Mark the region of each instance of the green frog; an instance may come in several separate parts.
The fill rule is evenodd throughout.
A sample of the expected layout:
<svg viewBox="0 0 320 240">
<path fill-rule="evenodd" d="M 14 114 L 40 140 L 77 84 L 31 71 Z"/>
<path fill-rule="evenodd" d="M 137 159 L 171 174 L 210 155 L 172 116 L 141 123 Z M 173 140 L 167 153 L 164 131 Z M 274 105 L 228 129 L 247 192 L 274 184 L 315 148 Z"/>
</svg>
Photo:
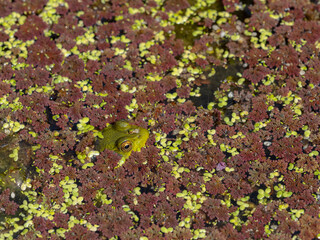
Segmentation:
<svg viewBox="0 0 320 240">
<path fill-rule="evenodd" d="M 99 139 L 97 146 L 99 151 L 101 152 L 107 149 L 114 151 L 122 155 L 122 159 L 119 165 L 122 165 L 126 159 L 130 156 L 132 151 L 140 151 L 142 147 L 144 147 L 146 142 L 149 137 L 149 133 L 147 129 L 131 124 L 124 120 L 120 120 L 108 126 L 102 130 L 103 139 Z"/>
</svg>

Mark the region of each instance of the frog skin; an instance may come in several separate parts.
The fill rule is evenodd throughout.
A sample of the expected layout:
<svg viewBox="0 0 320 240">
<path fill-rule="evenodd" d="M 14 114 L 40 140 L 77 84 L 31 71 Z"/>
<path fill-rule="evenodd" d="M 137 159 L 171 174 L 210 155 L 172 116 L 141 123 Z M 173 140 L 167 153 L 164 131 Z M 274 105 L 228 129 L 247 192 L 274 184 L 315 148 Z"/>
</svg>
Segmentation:
<svg viewBox="0 0 320 240">
<path fill-rule="evenodd" d="M 103 139 L 98 140 L 98 150 L 101 152 L 107 149 L 114 151 L 122 155 L 122 159 L 126 159 L 130 156 L 132 151 L 140 151 L 142 147 L 144 147 L 146 142 L 149 137 L 149 134 L 148 130 L 138 126 L 129 124 L 126 120 L 120 120 L 110 125 L 102 130 Z"/>
</svg>

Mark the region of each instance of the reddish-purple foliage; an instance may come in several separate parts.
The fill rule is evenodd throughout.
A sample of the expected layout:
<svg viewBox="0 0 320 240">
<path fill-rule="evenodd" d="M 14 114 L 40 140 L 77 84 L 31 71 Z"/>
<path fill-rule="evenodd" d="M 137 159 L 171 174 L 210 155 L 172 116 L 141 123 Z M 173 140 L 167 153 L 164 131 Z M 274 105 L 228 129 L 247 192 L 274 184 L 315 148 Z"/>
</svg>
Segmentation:
<svg viewBox="0 0 320 240">
<path fill-rule="evenodd" d="M 292 136 L 288 137 L 282 138 L 277 141 L 273 141 L 270 147 L 268 147 L 268 148 L 273 155 L 284 160 L 285 161 L 293 162 L 298 154 L 302 153 L 302 148 L 301 137 L 295 137 Z M 283 149 L 287 149 L 284 152 Z"/>
<path fill-rule="evenodd" d="M 121 236 L 121 235 L 126 233 L 126 232 L 133 224 L 133 222 L 129 214 L 125 213 L 121 206 L 121 208 L 116 208 L 116 209 L 111 206 L 105 205 L 102 206 L 102 207 L 98 209 L 97 213 L 93 216 L 91 218 L 91 223 L 93 224 L 97 224 L 100 226 L 99 229 L 102 233 L 104 237 L 110 238 L 114 236 L 115 235 Z"/>
<path fill-rule="evenodd" d="M 224 6 L 228 12 L 234 12 L 236 9 L 236 5 L 239 4 L 239 0 L 224 0 L 222 1 Z"/>
<path fill-rule="evenodd" d="M 228 221 L 230 217 L 229 213 L 233 211 L 235 209 L 229 209 L 226 205 L 222 205 L 221 202 L 221 200 L 212 198 L 209 198 L 209 199 L 205 201 L 201 209 L 205 212 L 207 216 L 210 220 L 211 221 L 215 220 L 215 219 L 219 221 L 224 221 L 224 222 Z"/>
<path fill-rule="evenodd" d="M 85 76 L 84 67 L 84 63 L 77 55 L 73 55 L 66 58 L 62 66 L 62 68 L 60 72 L 61 75 L 69 78 L 74 81 L 79 81 L 84 80 Z"/>
<path fill-rule="evenodd" d="M 249 114 L 248 118 L 251 120 L 255 122 L 259 122 L 267 118 L 268 118 L 268 112 L 267 114 L 268 106 L 266 103 L 266 99 L 263 95 L 263 97 L 257 97 L 252 99 L 252 109 Z"/>
<path fill-rule="evenodd" d="M 53 222 L 48 219 L 42 218 L 44 217 L 39 217 L 35 216 L 33 219 L 33 222 L 36 230 L 41 232 L 41 235 L 45 236 L 43 237 L 48 237 L 48 233 L 47 231 L 48 229 L 52 229 L 55 225 L 54 222 Z"/>
<path fill-rule="evenodd" d="M 28 16 L 25 22 L 19 29 L 16 33 L 15 36 L 24 41 L 34 39 L 36 36 L 37 38 L 41 35 L 42 35 L 44 30 L 47 26 L 47 24 L 43 22 L 41 18 L 37 16 L 33 15 L 29 15 L 31 16 Z"/>
<path fill-rule="evenodd" d="M 249 217 L 250 221 L 250 223 L 242 228 L 242 232 L 245 233 L 251 230 L 251 229 L 255 229 L 254 230 L 251 234 L 252 234 L 252 239 L 260 239 L 265 235 L 265 231 L 264 226 L 270 221 L 272 216 L 272 212 L 268 211 L 266 211 L 264 206 L 263 205 L 259 205 L 255 210 L 252 216 L 253 217 Z"/>
<path fill-rule="evenodd" d="M 249 80 L 253 83 L 257 83 L 261 81 L 263 79 L 269 74 L 271 73 L 269 69 L 261 65 L 259 65 L 257 66 L 252 68 L 246 69 L 243 73 L 243 77 L 247 78 Z"/>
<path fill-rule="evenodd" d="M 58 65 L 61 64 L 62 60 L 62 55 L 60 51 L 52 40 L 51 40 L 47 37 L 41 36 L 35 41 L 36 42 L 29 47 L 28 48 L 28 55 L 27 62 L 28 64 L 32 64 L 36 67 L 40 67 L 45 68 L 45 66 L 52 64 Z"/>
<path fill-rule="evenodd" d="M 312 2 L 287 0 L 263 2 L 255 0 L 250 7 L 250 14 L 235 10 L 239 0 L 224 0 L 223 4 L 230 15 L 225 23 L 216 25 L 216 20 L 196 15 L 192 20 L 205 29 L 203 35 L 190 38 L 187 47 L 182 39 L 177 39 L 179 27 L 168 24 L 165 28 L 160 20 L 170 21 L 169 11 L 184 14 L 192 3 L 184 0 L 166 1 L 162 7 L 167 11 L 154 11 L 159 7 L 155 1 L 110 1 L 104 4 L 100 1 L 84 0 L 67 0 L 68 7 L 60 5 L 55 9 L 59 17 L 58 23 L 45 24 L 40 12 L 47 1 L 41 0 L 28 3 L 19 1 L 0 2 L 0 16 L 6 16 L 14 11 L 26 16 L 25 24 L 12 26 L 15 38 L 23 41 L 36 39 L 28 49 L 27 58 L 20 56 L 22 49 L 12 48 L 11 60 L 2 56 L 0 75 L 1 119 L 22 122 L 26 127 L 17 133 L 16 145 L 22 141 L 33 146 L 40 145 L 40 149 L 23 153 L 24 147 L 19 150 L 19 162 L 27 165 L 32 157 L 32 166 L 44 170 L 32 177 L 33 188 L 42 193 L 48 207 L 65 202 L 60 182 L 67 177 L 76 181 L 79 193 L 84 199 L 82 204 L 68 207 L 68 213 L 55 212 L 53 221 L 40 217 L 34 217 L 35 228 L 45 237 L 59 238 L 55 233 L 49 234 L 48 229 L 67 228 L 71 216 L 99 225 L 96 232 L 90 231 L 86 226 L 78 224 L 65 233 L 67 239 L 96 239 L 116 237 L 123 239 L 138 239 L 143 236 L 153 239 L 191 239 L 195 228 L 206 229 L 207 239 L 289 239 L 293 237 L 311 239 L 319 233 L 318 207 L 316 198 L 320 184 L 315 172 L 319 167 L 319 156 L 315 156 L 315 151 L 320 151 L 319 84 L 319 50 L 315 43 L 320 40 L 319 5 Z M 128 118 L 128 113 L 132 118 L 132 123 L 149 129 L 151 134 L 145 148 L 132 154 L 121 167 L 115 168 L 122 157 L 108 149 L 91 159 L 85 159 L 85 163 L 94 162 L 94 167 L 85 169 L 75 154 L 94 149 L 95 139 L 92 132 L 77 134 L 77 122 L 86 116 L 98 131 L 116 120 Z M 196 108 L 188 96 L 197 84 L 203 89 L 203 80 L 208 69 L 233 62 L 232 58 L 217 57 L 212 51 L 220 50 L 220 42 L 224 49 L 238 57 L 239 66 L 248 65 L 241 75 L 247 80 L 241 86 L 236 79 L 222 81 L 214 97 L 233 93 L 233 97 L 228 97 L 228 105 L 222 109 L 215 105 L 214 111 L 202 107 Z M 101 52 L 100 60 L 83 60 L 75 52 L 65 57 L 56 44 L 69 51 L 76 45 L 76 37 L 84 35 L 88 27 L 93 27 L 95 43 L 77 44 L 77 50 L 82 54 L 96 49 Z M 202 70 L 204 74 L 194 75 L 184 69 L 180 76 L 172 76 L 171 71 L 183 58 L 184 48 L 203 56 L 192 63 Z M 184 207 L 185 199 L 176 195 L 184 190 L 190 194 L 203 194 L 206 198 L 197 212 Z M 188 141 L 182 141 L 177 150 L 171 151 L 172 144 L 185 135 L 179 134 L 190 115 L 196 119 L 190 126 L 195 127 Z M 18 205 L 11 200 L 8 188 L 1 193 L 0 205 L 10 216 L 16 213 Z M 237 200 L 250 196 L 250 207 L 240 211 L 238 216 L 243 223 L 235 227 L 230 221 L 232 213 L 238 210 Z M 140 56 L 139 43 L 155 40 L 154 35 L 164 31 L 165 41 L 154 41 L 144 57 Z M 257 191 L 268 187 L 273 189 L 265 204 L 260 204 L 256 198 Z M 161 149 L 155 139 L 155 133 L 167 133 L 167 148 Z M 274 187 L 282 185 L 293 194 L 289 197 L 276 197 Z M 229 127 L 222 119 L 233 112 L 242 117 Z M 55 161 L 62 167 L 59 173 L 49 174 L 54 162 L 49 155 L 59 155 L 61 159 Z M 95 200 L 99 190 L 113 202 L 107 205 Z M 175 92 L 187 101 L 182 103 L 167 99 L 166 94 Z M 264 43 L 269 49 L 256 48 L 248 31 Z M 305 213 L 298 220 L 292 220 L 291 209 L 304 209 Z M 130 213 L 123 211 L 123 205 L 128 205 L 140 219 L 136 222 Z M 191 219 L 191 229 L 179 226 L 180 221 L 187 217 Z M 175 163 L 184 168 L 177 179 L 173 172 Z M 74 84 L 87 79 L 89 89 L 84 90 Z M 71 81 L 58 83 L 54 74 L 68 77 Z M 161 81 L 150 81 L 145 77 L 152 74 L 161 76 Z M 239 35 L 239 41 L 223 37 L 223 33 Z M 137 100 L 137 106 L 130 114 L 126 106 Z M 146 27 L 132 28 L 137 20 L 143 20 Z M 273 34 L 264 40 L 259 39 L 263 34 L 262 28 Z M 127 38 L 131 42 L 111 41 L 114 36 Z M 0 42 L 9 41 L 8 33 L 0 33 Z M 268 237 L 265 232 L 265 225 L 271 225 L 273 233 Z M 136 92 L 122 92 L 122 83 Z M 170 233 L 161 233 L 161 227 L 174 228 Z M 30 230 L 25 237 L 32 240 L 36 233 Z M 134 14 L 129 13 L 128 7 L 142 10 Z M 269 77 L 275 77 L 273 84 L 264 84 Z M 303 170 L 288 170 L 289 163 Z M 209 142 L 208 129 L 216 129 Z M 125 50 L 125 54 L 116 55 L 116 48 Z M 221 201 L 229 199 L 232 206 L 223 205 Z M 151 55 L 156 56 L 155 64 L 147 59 Z M 287 209 L 279 210 L 279 205 L 289 204 Z M 133 70 L 124 68 L 129 60 Z M 132 190 L 138 187 L 142 194 L 137 194 Z M 15 105 L 15 100 L 23 105 L 21 109 Z M 276 170 L 281 176 L 270 177 Z M 30 65 L 23 68 L 14 62 Z M 7 136 L 0 131 L 0 140 Z M 310 136 L 304 135 L 306 125 Z M 37 136 L 31 136 L 30 131 L 36 132 Z M 51 35 L 43 33 L 49 28 Z M 213 176 L 208 181 L 208 171 Z M 297 107 L 301 110 L 301 115 L 296 112 Z M 190 77 L 195 77 L 195 82 L 190 81 Z M 259 128 L 258 122 L 265 124 Z M 207 11 L 206 7 L 198 11 Z"/>
<path fill-rule="evenodd" d="M 13 3 L 13 11 L 21 14 L 26 13 L 31 14 L 35 14 L 41 11 L 47 2 L 47 0 L 43 0 L 31 1 L 26 4 L 26 2 L 22 0 L 18 0 L 16 1 L 12 1 Z M 7 0 L 6 2 L 8 2 Z"/>
<path fill-rule="evenodd" d="M 13 201 L 11 199 L 10 201 L 10 196 L 11 192 L 9 188 L 5 189 L 7 190 L 2 191 L 2 193 L 0 195 L 0 205 L 1 211 L 5 211 L 6 214 L 10 215 L 14 215 L 19 207 L 19 205 Z"/>
<path fill-rule="evenodd" d="M 72 240 L 85 239 L 96 240 L 100 239 L 99 234 L 92 231 L 88 230 L 88 228 L 80 225 L 78 224 L 77 224 L 71 229 L 73 230 L 65 233 L 65 238 L 68 239 Z"/>
<path fill-rule="evenodd" d="M 180 10 L 182 10 L 188 8 L 190 6 L 187 0 L 174 0 L 166 2 L 164 8 L 165 6 L 166 11 L 170 11 L 177 12 Z"/>
</svg>

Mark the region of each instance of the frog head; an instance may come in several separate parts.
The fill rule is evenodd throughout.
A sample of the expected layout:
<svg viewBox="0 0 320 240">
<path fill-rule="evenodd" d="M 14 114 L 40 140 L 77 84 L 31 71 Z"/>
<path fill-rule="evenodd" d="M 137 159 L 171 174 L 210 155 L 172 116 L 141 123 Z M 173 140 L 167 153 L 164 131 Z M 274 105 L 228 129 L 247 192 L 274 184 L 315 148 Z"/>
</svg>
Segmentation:
<svg viewBox="0 0 320 240">
<path fill-rule="evenodd" d="M 102 130 L 103 139 L 98 141 L 98 150 L 101 152 L 107 149 L 114 151 L 122 155 L 124 159 L 127 159 L 130 155 L 132 151 L 140 151 L 142 147 L 144 147 L 146 142 L 149 137 L 149 133 L 148 130 L 138 126 L 129 124 L 126 120 L 120 120 Z"/>
</svg>

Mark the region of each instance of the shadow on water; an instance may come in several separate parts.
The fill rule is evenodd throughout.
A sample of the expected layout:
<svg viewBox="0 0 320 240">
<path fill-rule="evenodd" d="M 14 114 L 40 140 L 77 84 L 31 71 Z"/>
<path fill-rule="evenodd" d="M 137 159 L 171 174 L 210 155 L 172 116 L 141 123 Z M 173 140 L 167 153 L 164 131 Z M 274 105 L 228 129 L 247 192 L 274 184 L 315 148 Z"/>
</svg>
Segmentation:
<svg viewBox="0 0 320 240">
<path fill-rule="evenodd" d="M 20 205 L 27 198 L 22 192 L 22 186 L 27 177 L 28 177 L 29 167 L 31 163 L 31 149 L 30 145 L 22 141 L 18 141 L 18 137 L 10 135 L 6 137 L 0 141 L 0 194 L 7 189 L 11 190 L 10 191 L 10 200 Z M 0 210 L 0 222 L 4 221 L 5 217 L 9 217 L 9 215 L 6 215 L 4 209 Z M 16 150 L 17 158 L 15 159 L 13 154 Z M 15 215 L 18 215 L 21 210 L 18 210 Z"/>
<path fill-rule="evenodd" d="M 231 77 L 234 79 L 238 79 L 237 73 L 242 72 L 244 68 L 243 68 L 241 64 L 237 62 L 236 62 L 229 64 L 227 68 L 220 66 L 214 67 L 216 72 L 212 77 L 208 77 L 209 72 L 205 72 L 204 74 L 207 78 L 206 79 L 208 83 L 209 84 L 202 84 L 200 87 L 200 92 L 201 96 L 199 97 L 192 97 L 190 98 L 194 105 L 198 107 L 201 106 L 205 108 L 207 108 L 208 104 L 211 102 L 216 102 L 216 100 L 214 96 L 214 92 L 219 89 L 220 85 L 224 82 L 226 78 Z"/>
</svg>

